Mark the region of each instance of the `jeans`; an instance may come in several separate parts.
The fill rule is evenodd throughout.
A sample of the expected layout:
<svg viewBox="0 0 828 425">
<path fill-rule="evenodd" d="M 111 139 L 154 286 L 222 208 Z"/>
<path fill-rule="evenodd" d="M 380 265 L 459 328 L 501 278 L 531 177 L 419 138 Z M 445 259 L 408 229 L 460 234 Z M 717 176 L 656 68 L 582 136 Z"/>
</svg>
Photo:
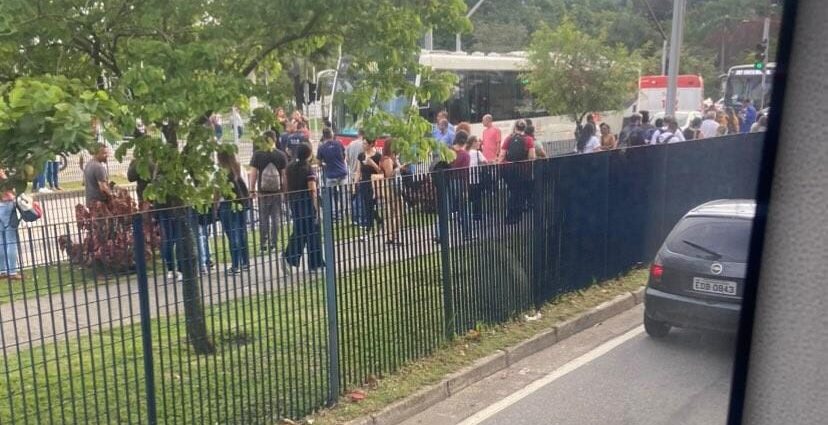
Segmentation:
<svg viewBox="0 0 828 425">
<path fill-rule="evenodd" d="M 507 224 L 513 224 L 519 222 L 523 213 L 528 207 L 529 197 L 531 193 L 531 181 L 527 175 L 524 168 L 517 168 L 525 164 L 507 164 L 503 171 L 503 176 L 509 191 L 506 220 Z"/>
<path fill-rule="evenodd" d="M 47 167 L 47 171 L 38 174 L 34 179 L 32 183 L 33 187 L 33 191 L 36 191 L 40 189 L 45 187 L 46 181 L 46 173 L 48 170 L 48 165 Z"/>
<path fill-rule="evenodd" d="M 262 249 L 276 249 L 279 241 L 279 236 L 281 224 L 282 210 L 282 195 L 277 193 L 262 193 L 259 197 L 259 220 L 261 244 Z"/>
<path fill-rule="evenodd" d="M 469 214 L 465 191 L 467 186 L 464 180 L 457 178 L 450 178 L 448 182 L 448 198 L 449 214 L 456 214 L 456 218 L 458 219 L 462 236 L 466 238 L 470 236 L 470 221 L 468 215 Z M 437 223 L 437 236 L 440 237 L 439 228 L 439 220 Z M 451 224 L 448 228 L 451 229 Z"/>
<path fill-rule="evenodd" d="M 199 219 L 199 214 L 193 209 L 191 216 L 191 225 L 195 234 L 196 244 L 198 259 L 198 265 L 203 268 L 211 264 L 211 257 L 209 245 L 209 239 L 211 232 L 211 224 L 207 223 L 201 224 L 202 220 Z"/>
<path fill-rule="evenodd" d="M 178 271 L 182 270 L 182 263 L 179 258 L 176 265 L 175 245 L 180 243 L 183 235 L 180 223 L 176 219 L 174 211 L 166 210 L 161 210 L 157 212 L 157 218 L 159 222 L 161 233 L 161 257 L 164 263 L 166 271 L 175 271 L 177 266 Z"/>
<path fill-rule="evenodd" d="M 341 195 L 342 187 L 340 186 L 347 184 L 348 180 L 347 176 L 339 178 L 325 178 L 325 186 L 331 188 L 331 194 L 333 203 L 332 208 L 332 219 L 339 220 L 342 218 L 342 204 Z"/>
<path fill-rule="evenodd" d="M 59 182 L 58 178 L 60 163 L 57 161 L 48 161 L 46 165 L 46 180 L 48 183 L 50 188 L 54 189 L 59 187 Z"/>
<path fill-rule="evenodd" d="M 19 272 L 18 263 L 18 238 L 17 227 L 19 222 L 14 201 L 2 201 L 0 204 L 0 274 L 15 275 Z"/>
<path fill-rule="evenodd" d="M 359 183 L 358 189 L 362 204 L 362 221 L 365 228 L 369 230 L 373 229 L 376 211 L 376 201 L 374 195 L 373 181 Z"/>
<path fill-rule="evenodd" d="M 228 240 L 231 257 L 232 269 L 237 270 L 241 267 L 245 267 L 249 266 L 249 253 L 247 237 L 246 218 L 247 209 L 243 209 L 233 202 L 224 202 L 220 204 L 219 215 L 222 225 L 224 233 Z"/>
<path fill-rule="evenodd" d="M 324 266 L 324 261 L 322 255 L 321 236 L 320 227 L 315 214 L 312 200 L 306 197 L 302 197 L 291 200 L 290 205 L 293 221 L 293 228 L 287 248 L 284 253 L 285 261 L 292 266 L 297 267 L 300 263 L 303 252 L 307 246 L 307 265 L 309 270 L 313 270 Z"/>
</svg>

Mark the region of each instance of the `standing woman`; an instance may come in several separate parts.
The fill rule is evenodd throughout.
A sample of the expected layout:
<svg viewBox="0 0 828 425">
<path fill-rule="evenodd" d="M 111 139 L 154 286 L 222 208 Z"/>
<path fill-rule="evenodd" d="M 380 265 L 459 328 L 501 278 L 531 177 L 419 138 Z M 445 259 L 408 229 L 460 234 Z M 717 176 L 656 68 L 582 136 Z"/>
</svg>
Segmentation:
<svg viewBox="0 0 828 425">
<path fill-rule="evenodd" d="M 595 135 L 595 126 L 591 123 L 587 123 L 581 130 L 576 146 L 576 153 L 592 153 L 600 150 L 600 143 L 598 139 Z"/>
<path fill-rule="evenodd" d="M 318 190 L 318 182 L 316 174 L 310 164 L 312 152 L 310 145 L 302 143 L 295 148 L 296 156 L 287 167 L 286 172 L 288 196 L 293 222 L 293 229 L 287 246 L 282 258 L 285 273 L 289 273 L 292 267 L 298 267 L 303 253 L 307 245 L 307 266 L 309 271 L 313 271 L 324 266 L 322 255 Z"/>
<path fill-rule="evenodd" d="M 726 113 L 727 121 L 726 134 L 730 135 L 731 134 L 740 134 L 740 122 L 739 118 L 732 107 L 726 107 Z"/>
<path fill-rule="evenodd" d="M 381 192 L 386 208 L 387 226 L 386 245 L 402 245 L 399 234 L 400 228 L 400 219 L 402 207 L 402 200 L 400 170 L 400 165 L 397 157 L 397 153 L 393 141 L 389 139 L 385 143 L 379 165 L 382 171 L 382 175 L 385 179 L 386 185 L 381 186 Z"/>
<path fill-rule="evenodd" d="M 23 276 L 19 269 L 18 264 L 19 253 L 18 250 L 18 226 L 19 220 L 16 207 L 15 198 L 15 192 L 11 190 L 0 192 L 0 279 L 5 280 L 23 280 Z M 0 181 L 6 180 L 7 176 L 2 168 L 0 168 Z"/>
<path fill-rule="evenodd" d="M 246 217 L 250 206 L 249 191 L 242 177 L 241 168 L 234 154 L 219 151 L 218 156 L 219 166 L 226 172 L 234 194 L 234 199 L 222 201 L 219 207 L 219 215 L 223 230 L 229 244 L 232 264 L 229 274 L 238 274 L 243 270 L 249 269 L 249 258 L 246 223 Z"/>
<path fill-rule="evenodd" d="M 374 175 L 382 175 L 383 172 L 379 165 L 383 156 L 375 149 L 376 139 L 366 139 L 363 146 L 363 152 L 358 155 L 355 172 L 359 178 L 358 188 L 357 189 L 364 206 L 363 211 L 365 215 L 366 232 L 370 232 L 373 230 L 374 222 L 377 218 L 376 206 L 376 202 L 372 179 Z"/>
<path fill-rule="evenodd" d="M 471 212 L 473 220 L 478 221 L 482 219 L 482 196 L 484 189 L 483 180 L 490 180 L 490 176 L 483 177 L 481 173 L 486 173 L 490 170 L 481 171 L 478 167 L 484 166 L 488 164 L 487 160 L 481 151 L 481 142 L 476 136 L 470 136 L 466 145 L 466 149 L 469 154 L 470 159 L 469 172 L 469 200 L 471 204 Z"/>
<path fill-rule="evenodd" d="M 606 123 L 600 123 L 601 138 L 600 143 L 601 145 L 600 150 L 611 150 L 616 149 L 617 145 L 617 140 L 614 134 L 612 134 L 610 126 Z"/>
</svg>

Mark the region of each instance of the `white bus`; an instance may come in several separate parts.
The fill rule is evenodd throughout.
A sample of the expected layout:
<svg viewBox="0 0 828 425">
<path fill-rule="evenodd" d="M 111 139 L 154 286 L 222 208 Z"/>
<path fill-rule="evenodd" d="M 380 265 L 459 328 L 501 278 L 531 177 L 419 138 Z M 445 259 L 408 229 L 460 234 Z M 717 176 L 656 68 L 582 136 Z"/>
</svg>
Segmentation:
<svg viewBox="0 0 828 425">
<path fill-rule="evenodd" d="M 770 105 L 770 98 L 772 86 L 772 82 L 776 64 L 772 62 L 767 63 L 764 70 L 756 69 L 753 64 L 735 66 L 730 68 L 725 80 L 724 95 L 724 105 L 728 107 L 733 107 L 738 110 L 741 106 L 741 99 L 746 98 L 750 98 L 757 109 L 761 109 Z M 762 84 L 763 78 L 764 73 L 764 88 Z"/>
<path fill-rule="evenodd" d="M 536 136 L 545 140 L 572 139 L 574 125 L 569 117 L 552 117 L 541 107 L 535 103 L 521 76 L 528 68 L 529 64 L 526 52 L 514 52 L 506 54 L 461 53 L 440 51 L 422 51 L 419 60 L 420 64 L 430 67 L 437 71 L 453 72 L 459 79 L 450 98 L 442 103 L 419 104 L 421 116 L 433 122 L 437 113 L 444 110 L 448 113 L 451 123 L 468 122 L 472 124 L 472 133 L 479 136 L 482 132 L 482 116 L 491 114 L 504 136 L 510 132 L 515 120 L 519 119 L 532 118 L 536 131 Z M 335 94 L 350 92 L 353 83 L 347 75 L 340 73 L 333 97 L 326 108 L 331 108 L 332 121 L 340 139 L 347 143 L 357 134 L 357 117 L 347 111 L 343 97 Z M 412 104 L 411 99 L 400 97 L 374 105 L 377 109 L 401 115 L 405 108 Z M 621 114 L 609 116 L 599 116 L 598 120 L 608 121 L 615 131 L 620 130 Z"/>
</svg>

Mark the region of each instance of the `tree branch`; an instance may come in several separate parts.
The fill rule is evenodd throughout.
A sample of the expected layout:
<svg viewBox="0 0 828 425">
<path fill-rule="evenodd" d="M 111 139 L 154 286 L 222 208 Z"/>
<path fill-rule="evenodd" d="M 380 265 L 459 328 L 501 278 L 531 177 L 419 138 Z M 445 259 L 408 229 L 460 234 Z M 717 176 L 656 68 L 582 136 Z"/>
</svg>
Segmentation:
<svg viewBox="0 0 828 425">
<path fill-rule="evenodd" d="M 322 34 L 322 32 L 313 31 L 322 16 L 321 12 L 316 12 L 300 32 L 290 36 L 285 36 L 277 40 L 273 43 L 266 47 L 253 58 L 242 70 L 242 75 L 246 76 L 253 72 L 265 58 L 278 48 L 290 43 L 309 37 L 313 35 Z"/>
</svg>

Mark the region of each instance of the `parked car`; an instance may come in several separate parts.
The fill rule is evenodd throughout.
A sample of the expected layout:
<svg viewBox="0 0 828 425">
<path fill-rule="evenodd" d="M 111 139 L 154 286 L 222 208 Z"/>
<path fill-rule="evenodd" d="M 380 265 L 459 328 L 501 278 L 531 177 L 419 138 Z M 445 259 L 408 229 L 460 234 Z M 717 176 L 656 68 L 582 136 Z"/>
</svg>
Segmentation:
<svg viewBox="0 0 828 425">
<path fill-rule="evenodd" d="M 701 205 L 688 212 L 675 226 L 667 237 L 651 265 L 649 279 L 645 294 L 645 306 L 644 323 L 646 331 L 650 336 L 657 338 L 666 336 L 672 327 L 701 329 L 728 332 L 735 332 L 738 327 L 749 249 L 749 244 L 756 204 L 754 200 L 716 200 Z"/>
</svg>

